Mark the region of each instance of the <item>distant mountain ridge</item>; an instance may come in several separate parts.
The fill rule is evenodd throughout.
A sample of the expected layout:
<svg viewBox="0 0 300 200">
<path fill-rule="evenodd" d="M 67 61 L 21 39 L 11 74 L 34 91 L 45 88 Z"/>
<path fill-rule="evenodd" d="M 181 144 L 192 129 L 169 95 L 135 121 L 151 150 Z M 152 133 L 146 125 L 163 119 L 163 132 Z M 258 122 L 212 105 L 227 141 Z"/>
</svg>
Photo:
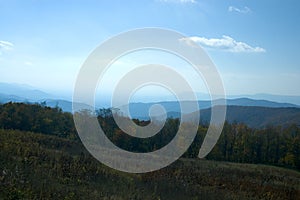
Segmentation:
<svg viewBox="0 0 300 200">
<path fill-rule="evenodd" d="M 279 104 L 272 102 L 269 104 L 265 104 L 269 101 L 258 101 L 257 105 L 255 102 L 257 100 L 246 100 L 251 104 L 242 105 L 240 100 L 234 100 L 227 104 L 226 119 L 229 123 L 243 123 L 252 128 L 265 128 L 269 126 L 288 126 L 294 124 L 300 127 L 300 110 L 299 106 L 292 106 L 289 104 Z M 141 109 L 141 104 L 139 104 L 139 109 L 137 110 L 134 109 L 135 106 L 131 107 L 130 111 L 131 117 L 134 118 L 146 120 L 149 120 L 149 114 L 144 109 L 146 108 Z M 207 125 L 210 121 L 211 115 L 211 108 L 207 107 L 200 110 L 200 122 Z M 176 118 L 181 118 L 181 112 L 175 109 L 171 110 L 166 109 L 167 111 L 167 117 Z M 184 113 L 184 115 L 189 115 L 189 113 Z M 238 105 L 231 105 L 235 103 Z M 265 106 L 258 106 L 263 105 Z"/>
<path fill-rule="evenodd" d="M 0 83 L 0 102 L 15 101 L 25 102 L 27 101 L 31 102 L 34 101 L 38 101 L 42 99 L 53 98 L 54 98 L 54 95 L 49 94 L 40 90 L 39 90 L 27 85 L 16 84 L 4 83 Z"/>
<path fill-rule="evenodd" d="M 300 127 L 300 108 L 288 107 L 279 107 L 275 108 L 269 107 L 247 106 L 227 106 L 226 119 L 229 123 L 243 123 L 252 128 L 265 128 L 269 126 L 281 126 L 285 127 L 294 124 Z M 211 108 L 207 109 L 201 110 L 200 116 L 200 120 L 204 123 L 209 123 L 211 115 Z"/>
<path fill-rule="evenodd" d="M 132 118 L 142 118 L 147 119 L 148 117 L 151 106 L 158 104 L 164 107 L 169 116 L 175 117 L 170 114 L 171 113 L 181 113 L 180 106 L 179 102 L 173 101 L 167 101 L 165 102 L 141 103 L 131 103 L 129 104 L 129 108 L 130 114 Z M 230 99 L 226 100 L 227 107 L 228 106 L 241 106 L 260 107 L 281 108 L 287 108 L 291 107 L 296 108 L 300 108 L 300 106 L 294 104 L 286 103 L 280 103 L 264 100 L 255 100 L 247 98 L 240 98 L 238 99 Z M 198 106 L 200 110 L 206 109 L 210 108 L 212 104 L 211 101 L 198 101 Z M 126 112 L 128 106 L 123 106 L 125 107 L 121 107 L 121 111 Z M 193 103 L 190 101 L 183 101 L 182 103 L 186 105 Z M 191 109 L 186 111 L 186 113 L 190 113 L 196 111 Z M 218 100 L 214 100 L 215 104 L 213 105 L 217 105 Z"/>
<path fill-rule="evenodd" d="M 243 95 L 229 95 L 228 98 L 233 99 L 240 98 L 244 98 L 244 97 L 257 100 L 265 100 L 272 101 L 280 103 L 289 103 L 293 104 L 300 105 L 300 96 L 283 95 L 279 95 L 269 94 L 259 93 L 261 94 Z"/>
<path fill-rule="evenodd" d="M 282 125 L 295 124 L 300 126 L 300 106 L 295 104 L 287 103 L 283 103 L 266 100 L 259 100 L 248 98 L 234 98 L 232 99 L 227 99 L 227 111 L 226 120 L 230 122 L 235 122 L 244 123 L 251 127 L 258 128 L 264 127 L 270 125 Z M 14 102 L 37 103 L 44 103 L 50 107 L 60 107 L 65 112 L 72 112 L 72 102 L 68 100 L 55 98 L 55 96 L 36 89 L 30 86 L 14 84 L 0 83 L 0 103 Z M 161 102 L 139 103 L 133 103 L 120 107 L 121 112 L 126 113 L 129 106 L 129 109 L 131 118 L 147 120 L 149 119 L 149 111 L 151 107 L 156 104 L 163 106 L 166 111 L 168 117 L 176 118 L 181 116 L 180 103 L 175 101 L 163 101 Z M 202 122 L 208 123 L 210 119 L 210 109 L 212 104 L 209 100 L 197 101 L 201 114 L 200 118 Z M 82 108 L 87 108 L 87 104 L 77 103 L 77 107 Z M 197 111 L 189 108 L 184 114 L 188 114 Z M 192 101 L 184 101 L 181 103 L 188 105 Z M 101 108 L 98 104 L 98 108 Z"/>
<path fill-rule="evenodd" d="M 42 91 L 30 86 L 21 84 L 0 83 L 0 103 L 13 102 L 21 102 L 38 103 L 45 102 L 48 106 L 53 107 L 59 106 L 64 111 L 68 112 L 72 112 L 72 102 L 69 100 L 63 99 L 51 94 Z M 130 106 L 131 116 L 135 118 L 143 116 L 148 116 L 148 113 L 151 106 L 155 104 L 160 104 L 165 108 L 167 113 L 176 112 L 181 112 L 180 109 L 179 103 L 175 101 L 164 101 L 160 102 L 140 103 L 130 103 L 129 108 Z M 227 99 L 227 105 L 246 106 L 275 107 L 273 108 L 282 107 L 300 107 L 299 105 L 288 103 L 282 103 L 266 100 L 257 100 L 249 98 L 236 98 L 232 99 Z M 202 109 L 211 108 L 211 101 L 207 100 L 198 101 L 199 108 Z M 101 108 L 101 104 L 96 102 L 97 107 Z M 194 110 L 187 110 L 187 113 L 196 111 Z M 183 101 L 183 103 L 189 103 L 189 101 Z M 206 95 L 199 95 L 204 97 Z"/>
</svg>

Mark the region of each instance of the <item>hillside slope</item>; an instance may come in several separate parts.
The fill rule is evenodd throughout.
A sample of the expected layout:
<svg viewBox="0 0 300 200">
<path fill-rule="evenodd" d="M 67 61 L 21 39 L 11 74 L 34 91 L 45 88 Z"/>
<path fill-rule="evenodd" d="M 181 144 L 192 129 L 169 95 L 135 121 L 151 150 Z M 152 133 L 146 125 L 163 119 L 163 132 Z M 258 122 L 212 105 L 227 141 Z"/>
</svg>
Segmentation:
<svg viewBox="0 0 300 200">
<path fill-rule="evenodd" d="M 103 165 L 90 156 L 85 150 L 80 143 L 61 138 L 55 136 L 43 135 L 35 133 L 7 130 L 0 130 L 0 199 L 125 199 L 223 199 L 299 199 L 300 191 L 300 172 L 270 166 L 221 162 L 193 159 L 180 159 L 170 166 L 155 172 L 137 175 L 124 173 L 113 170 Z"/>
</svg>

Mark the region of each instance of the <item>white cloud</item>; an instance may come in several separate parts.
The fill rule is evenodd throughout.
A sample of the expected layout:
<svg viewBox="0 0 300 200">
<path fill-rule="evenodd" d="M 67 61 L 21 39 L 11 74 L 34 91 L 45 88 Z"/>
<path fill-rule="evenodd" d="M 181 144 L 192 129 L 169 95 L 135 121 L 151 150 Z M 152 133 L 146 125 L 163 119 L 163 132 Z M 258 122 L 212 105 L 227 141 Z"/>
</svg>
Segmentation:
<svg viewBox="0 0 300 200">
<path fill-rule="evenodd" d="M 10 50 L 13 49 L 13 45 L 14 46 L 11 42 L 5 41 L 1 41 L 0 39 L 0 49 L 6 50 Z"/>
<path fill-rule="evenodd" d="M 229 6 L 228 11 L 231 12 L 236 12 L 244 14 L 250 13 L 251 11 L 251 9 L 245 6 L 245 7 L 241 9 L 242 8 L 238 8 L 233 6 Z"/>
<path fill-rule="evenodd" d="M 161 2 L 172 3 L 197 3 L 197 1 L 195 0 L 160 0 Z"/>
<path fill-rule="evenodd" d="M 267 51 L 263 48 L 259 47 L 253 47 L 243 42 L 239 42 L 228 36 L 223 35 L 222 38 L 210 38 L 210 39 L 203 37 L 196 37 L 198 36 L 191 37 L 188 39 L 184 38 L 180 40 L 184 41 L 188 43 L 186 44 L 193 45 L 190 41 L 196 42 L 204 47 L 206 47 L 214 49 L 227 51 L 232 52 L 254 52 L 258 53 L 265 52 Z"/>
<path fill-rule="evenodd" d="M 6 41 L 1 41 L 0 39 L 0 54 L 1 56 L 2 52 L 12 50 L 14 45 L 10 42 Z"/>
<path fill-rule="evenodd" d="M 182 3 L 196 3 L 196 1 L 194 0 L 179 0 L 181 4 Z"/>
<path fill-rule="evenodd" d="M 29 66 L 33 66 L 33 63 L 30 61 L 26 61 L 25 60 L 24 65 Z"/>
</svg>

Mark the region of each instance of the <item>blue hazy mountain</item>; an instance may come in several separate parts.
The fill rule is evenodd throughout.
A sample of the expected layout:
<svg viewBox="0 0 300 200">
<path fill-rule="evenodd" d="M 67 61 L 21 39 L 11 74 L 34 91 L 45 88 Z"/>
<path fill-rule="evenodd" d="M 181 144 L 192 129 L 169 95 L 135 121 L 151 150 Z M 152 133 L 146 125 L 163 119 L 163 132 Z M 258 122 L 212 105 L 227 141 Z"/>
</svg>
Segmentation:
<svg viewBox="0 0 300 200">
<path fill-rule="evenodd" d="M 130 116 L 133 118 L 145 119 L 149 119 L 149 111 L 152 106 L 156 104 L 163 106 L 165 110 L 169 117 L 176 117 L 181 114 L 180 104 L 179 102 L 173 101 L 167 101 L 165 102 L 142 103 L 130 103 L 129 106 Z M 257 100 L 246 98 L 240 98 L 236 99 L 228 99 L 227 101 L 227 105 L 230 106 L 235 106 L 258 107 L 281 108 L 290 108 L 288 107 L 300 108 L 300 106 L 298 105 L 287 103 L 281 103 L 264 100 Z M 198 101 L 198 106 L 200 110 L 207 109 L 211 107 L 211 101 Z M 180 102 L 188 106 L 185 107 L 190 107 L 187 105 L 192 104 L 192 102 L 188 101 L 187 101 Z M 187 110 L 184 114 L 191 113 L 197 110 L 189 109 L 191 110 Z M 122 112 L 126 113 L 127 107 L 128 106 L 124 106 L 121 110 Z M 216 99 L 214 105 L 218 105 Z"/>
<path fill-rule="evenodd" d="M 260 94 L 254 94 L 230 95 L 226 95 L 226 99 L 241 99 L 246 98 L 256 100 L 263 100 L 275 102 L 280 103 L 287 103 L 294 104 L 300 106 L 300 96 L 282 95 L 267 94 L 263 93 L 258 93 Z M 135 102 L 144 102 L 148 103 L 161 101 L 161 99 L 164 99 L 164 101 L 174 101 L 176 97 L 167 95 L 165 96 L 156 98 L 154 97 L 150 98 L 146 97 L 139 97 L 134 99 Z M 210 100 L 211 98 L 210 94 L 198 92 L 195 95 L 197 99 L 202 100 Z M 222 98 L 222 97 L 217 95 L 213 98 L 215 99 Z M 184 95 L 188 96 L 189 93 L 182 93 L 182 95 Z"/>
<path fill-rule="evenodd" d="M 0 101 L 2 102 L 9 101 L 11 98 L 11 101 L 24 101 L 24 102 L 28 101 L 28 102 L 41 100 L 42 99 L 52 98 L 55 97 L 55 96 L 42 91 L 27 85 L 22 84 L 6 83 L 0 83 Z"/>
<path fill-rule="evenodd" d="M 0 83 L 0 103 L 15 102 L 36 103 L 45 103 L 47 106 L 52 107 L 58 107 L 62 109 L 63 111 L 68 112 L 72 112 L 72 102 L 69 100 L 60 98 L 60 95 L 56 94 L 50 94 L 46 92 L 37 89 L 31 86 L 23 84 L 5 83 Z M 87 106 L 84 104 L 77 103 L 78 107 L 86 108 Z"/>
<path fill-rule="evenodd" d="M 273 122 L 277 122 L 281 124 L 285 121 L 290 122 L 296 122 L 300 118 L 292 113 L 295 111 L 299 111 L 295 108 L 300 108 L 300 104 L 284 103 L 284 96 L 260 94 L 262 95 L 252 96 L 256 98 L 265 97 L 271 99 L 278 99 L 278 102 L 267 100 L 260 100 L 248 98 L 237 98 L 227 99 L 228 110 L 227 111 L 227 120 L 230 121 L 244 122 L 252 126 L 256 125 L 259 126 Z M 72 102 L 68 99 L 61 98 L 56 95 L 50 94 L 27 85 L 3 83 L 0 83 L 0 103 L 13 102 L 42 103 L 46 103 L 47 106 L 54 107 L 59 107 L 66 112 L 72 112 Z M 129 104 L 130 115 L 132 118 L 149 119 L 149 111 L 151 107 L 156 104 L 160 104 L 165 110 L 168 117 L 180 117 L 181 113 L 179 101 L 164 101 L 162 102 L 134 103 L 134 102 Z M 209 117 L 209 108 L 212 106 L 211 101 L 207 100 L 197 101 L 200 111 L 201 109 L 201 120 L 208 121 Z M 294 96 L 286 96 L 287 102 L 297 102 L 300 97 Z M 97 108 L 107 107 L 108 104 L 104 105 L 99 102 L 96 102 Z M 203 99 L 208 99 L 208 95 L 199 93 L 197 98 L 203 97 Z M 87 104 L 77 103 L 78 107 L 86 108 Z M 188 109 L 185 114 L 191 113 L 196 110 Z M 122 112 L 127 109 L 126 105 L 120 108 Z M 188 105 L 191 101 L 184 101 L 181 103 Z M 104 97 L 101 102 L 107 101 Z"/>
<path fill-rule="evenodd" d="M 228 98 L 233 99 L 246 97 L 247 98 L 258 100 L 265 100 L 277 102 L 282 103 L 289 103 L 293 104 L 300 105 L 300 96 L 281 95 L 268 94 L 260 93 L 262 94 L 244 95 L 229 95 Z"/>
<path fill-rule="evenodd" d="M 300 127 L 300 108 L 292 107 L 269 107 L 247 106 L 227 106 L 226 117 L 226 121 L 230 123 L 242 123 L 252 128 L 265 128 L 273 126 L 277 126 L 286 127 L 294 124 Z M 211 108 L 207 108 L 200 111 L 200 123 L 209 125 L 211 114 Z M 167 113 L 167 116 L 173 118 L 180 118 L 182 113 L 172 111 Z M 149 119 L 148 115 L 143 117 L 138 117 L 141 119 L 147 120 Z M 192 114 L 185 114 L 188 120 Z"/>
<path fill-rule="evenodd" d="M 285 127 L 294 124 L 300 127 L 300 108 L 290 107 L 268 107 L 246 106 L 227 106 L 226 119 L 229 123 L 243 123 L 250 127 L 255 128 L 265 128 L 269 126 L 280 126 Z M 211 115 L 211 109 L 209 108 L 207 109 L 201 110 L 200 120 L 204 123 L 209 123 Z M 175 114 L 177 113 L 172 113 Z"/>
</svg>

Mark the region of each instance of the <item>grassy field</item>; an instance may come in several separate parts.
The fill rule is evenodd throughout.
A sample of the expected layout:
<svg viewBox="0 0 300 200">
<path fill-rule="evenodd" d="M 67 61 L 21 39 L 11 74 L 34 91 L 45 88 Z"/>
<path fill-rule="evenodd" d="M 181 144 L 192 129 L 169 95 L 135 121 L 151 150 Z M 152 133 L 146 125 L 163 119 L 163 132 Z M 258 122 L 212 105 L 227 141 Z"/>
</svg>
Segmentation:
<svg viewBox="0 0 300 200">
<path fill-rule="evenodd" d="M 52 136 L 34 133 L 10 130 L 0 130 L 0 199 L 300 199 L 300 173 L 297 171 L 271 166 L 222 162 L 194 159 L 180 159 L 171 165 L 158 171 L 144 174 L 131 174 L 119 172 L 103 165 L 89 155 L 80 143 Z"/>
</svg>

